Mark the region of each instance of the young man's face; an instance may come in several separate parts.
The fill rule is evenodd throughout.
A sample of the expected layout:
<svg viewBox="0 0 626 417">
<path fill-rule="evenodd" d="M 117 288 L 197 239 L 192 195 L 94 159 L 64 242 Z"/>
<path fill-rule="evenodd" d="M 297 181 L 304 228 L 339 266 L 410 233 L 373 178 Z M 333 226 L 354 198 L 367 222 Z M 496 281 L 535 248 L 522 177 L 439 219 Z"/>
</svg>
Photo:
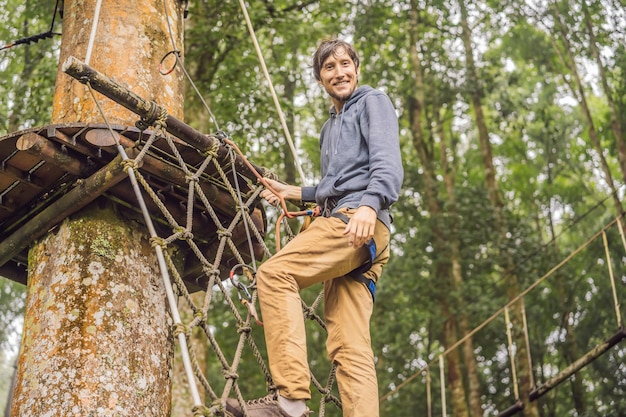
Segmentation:
<svg viewBox="0 0 626 417">
<path fill-rule="evenodd" d="M 357 87 L 358 77 L 358 71 L 353 61 L 343 47 L 339 48 L 325 60 L 320 70 L 321 83 L 333 100 L 335 107 L 340 108 L 348 99 Z"/>
</svg>

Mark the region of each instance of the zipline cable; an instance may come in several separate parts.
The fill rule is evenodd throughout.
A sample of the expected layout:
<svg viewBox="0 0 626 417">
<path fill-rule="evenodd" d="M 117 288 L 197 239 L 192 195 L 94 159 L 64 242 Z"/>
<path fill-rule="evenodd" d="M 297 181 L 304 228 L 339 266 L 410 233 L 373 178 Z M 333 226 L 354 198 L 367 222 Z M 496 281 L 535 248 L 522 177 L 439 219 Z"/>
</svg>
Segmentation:
<svg viewBox="0 0 626 417">
<path fill-rule="evenodd" d="M 170 19 L 166 4 L 166 0 L 163 0 L 163 6 L 167 25 L 171 43 L 172 43 L 172 51 L 168 52 L 174 54 L 176 60 L 176 64 L 180 66 L 185 76 L 201 101 L 204 107 L 209 115 L 211 120 L 215 126 L 217 131 L 221 131 L 221 130 L 216 118 L 207 103 L 189 74 L 186 69 L 181 59 L 180 54 L 180 50 L 178 50 L 171 26 Z M 173 69 L 166 74 L 169 74 Z"/>
<path fill-rule="evenodd" d="M 303 171 L 294 145 L 288 128 L 275 90 L 270 76 L 254 30 L 244 0 L 239 0 L 240 5 L 245 19 L 248 30 L 250 34 L 264 74 L 269 86 L 270 90 L 285 136 L 291 151 L 294 157 L 294 162 L 301 178 L 302 185 L 306 184 L 304 172 Z"/>
<path fill-rule="evenodd" d="M 59 0 L 57 0 L 55 5 L 52 22 L 51 23 L 50 28 L 47 32 L 43 32 L 35 35 L 25 37 L 17 40 L 9 44 L 0 47 L 0 51 L 12 48 L 12 47 L 23 44 L 26 45 L 32 43 L 36 43 L 40 40 L 51 38 L 55 35 L 60 35 L 60 33 L 53 32 L 57 11 L 58 13 Z"/>
</svg>

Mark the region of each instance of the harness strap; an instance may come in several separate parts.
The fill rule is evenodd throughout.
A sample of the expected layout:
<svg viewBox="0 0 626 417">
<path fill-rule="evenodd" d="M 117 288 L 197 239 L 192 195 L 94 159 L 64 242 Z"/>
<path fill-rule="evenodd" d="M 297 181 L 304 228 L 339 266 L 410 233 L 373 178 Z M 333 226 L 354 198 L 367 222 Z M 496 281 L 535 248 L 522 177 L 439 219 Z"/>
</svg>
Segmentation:
<svg viewBox="0 0 626 417">
<path fill-rule="evenodd" d="M 371 294 L 373 301 L 375 301 L 376 295 L 376 282 L 362 274 L 366 272 L 372 267 L 373 263 L 377 256 L 377 251 L 376 244 L 373 238 L 365 243 L 370 255 L 367 262 L 347 274 L 347 275 L 364 284 Z M 331 217 L 335 217 L 347 224 L 351 220 L 345 214 L 336 212 L 331 214 Z"/>
</svg>

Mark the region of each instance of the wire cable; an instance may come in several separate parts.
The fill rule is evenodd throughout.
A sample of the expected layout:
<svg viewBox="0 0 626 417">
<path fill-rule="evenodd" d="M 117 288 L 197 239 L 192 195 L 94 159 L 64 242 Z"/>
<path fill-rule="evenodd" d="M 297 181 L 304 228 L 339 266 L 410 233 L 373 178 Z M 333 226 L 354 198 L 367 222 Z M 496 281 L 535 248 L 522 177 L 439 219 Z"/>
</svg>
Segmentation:
<svg viewBox="0 0 626 417">
<path fill-rule="evenodd" d="M 170 22 L 169 14 L 167 10 L 166 1 L 167 0 L 163 0 L 163 6 L 167 24 L 169 34 L 172 45 L 173 50 L 167 53 L 169 54 L 173 52 L 175 56 L 176 62 L 181 68 L 185 76 L 201 101 L 204 107 L 209 115 L 211 120 L 215 126 L 217 131 L 221 131 L 217 120 L 207 103 L 189 74 L 186 69 L 181 59 L 180 54 L 180 50 L 177 49 L 176 41 L 174 37 Z"/>
<path fill-rule="evenodd" d="M 59 0 L 57 0 L 55 6 L 52 21 L 49 30 L 38 34 L 29 36 L 16 40 L 9 44 L 0 47 L 0 51 L 9 49 L 15 46 L 20 45 L 27 45 L 32 43 L 36 43 L 40 40 L 51 38 L 56 35 L 61 35 L 53 31 L 59 4 Z"/>
</svg>

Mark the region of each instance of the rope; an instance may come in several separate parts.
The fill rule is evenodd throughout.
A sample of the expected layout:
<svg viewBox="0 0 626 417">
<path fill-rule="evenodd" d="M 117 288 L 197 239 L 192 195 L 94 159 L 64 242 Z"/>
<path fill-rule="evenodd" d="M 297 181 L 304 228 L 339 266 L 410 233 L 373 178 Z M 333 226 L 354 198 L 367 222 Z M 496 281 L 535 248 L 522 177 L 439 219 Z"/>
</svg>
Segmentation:
<svg viewBox="0 0 626 417">
<path fill-rule="evenodd" d="M 616 315 L 617 323 L 617 328 L 622 328 L 622 319 L 621 317 L 619 300 L 618 300 L 616 288 L 615 281 L 608 243 L 606 232 L 603 229 L 602 235 L 605 252 L 609 274 L 612 291 L 613 301 Z"/>
<path fill-rule="evenodd" d="M 516 372 L 515 359 L 515 354 L 512 339 L 511 330 L 512 324 L 510 320 L 508 307 L 505 307 L 504 311 L 505 323 L 507 337 L 509 357 L 510 361 L 511 369 L 511 378 L 513 383 L 514 393 L 515 399 L 518 400 L 520 398 L 519 393 L 519 389 Z"/>
<path fill-rule="evenodd" d="M 204 107 L 209 115 L 211 120 L 215 126 L 217 131 L 221 130 L 215 117 L 210 108 L 191 77 L 187 71 L 181 59 L 180 51 L 177 47 L 171 26 L 169 14 L 166 4 L 166 0 L 163 0 L 163 7 L 166 19 L 170 40 L 172 44 L 172 51 L 169 52 L 162 58 L 161 63 L 162 64 L 166 57 L 171 54 L 174 54 L 176 61 L 175 65 L 168 71 L 164 73 L 160 71 L 162 75 L 168 75 L 174 70 L 177 65 L 180 67 L 190 84 L 201 101 Z M 185 0 L 185 18 L 188 12 L 188 2 Z"/>
<path fill-rule="evenodd" d="M 447 417 L 446 395 L 445 380 L 445 366 L 443 354 L 438 357 L 440 372 L 441 387 L 440 391 L 441 393 L 442 411 L 442 417 Z"/>
<path fill-rule="evenodd" d="M 525 341 L 527 355 L 528 369 L 533 369 L 530 341 L 529 333 L 528 329 L 527 318 L 524 299 L 521 299 L 521 310 L 522 316 Z M 535 388 L 535 384 L 533 372 L 529 372 L 530 385 Z"/>
<path fill-rule="evenodd" d="M 291 211 L 287 209 L 286 201 L 267 181 L 265 177 L 261 176 L 252 164 L 247 159 L 236 144 L 231 140 L 225 137 L 224 142 L 233 148 L 241 158 L 244 163 L 255 176 L 260 183 L 278 197 L 280 205 L 283 211 L 276 223 L 276 232 L 275 230 L 276 238 L 276 251 L 280 250 L 281 245 L 280 232 L 280 226 L 283 222 L 283 218 L 294 218 L 300 216 L 320 216 L 320 208 L 310 209 L 298 211 Z"/>
<path fill-rule="evenodd" d="M 163 249 L 160 245 L 153 246 L 155 251 L 170 310 L 175 327 L 182 325 L 182 321 L 178 309 L 167 267 L 167 263 L 164 256 Z M 180 331 L 177 335 L 181 349 L 184 366 L 186 372 L 190 390 L 195 406 L 201 406 L 202 402 L 199 393 L 194 377 L 191 360 L 189 356 L 186 335 Z M 158 238 L 158 236 L 139 186 L 134 170 L 128 168 L 127 172 L 136 198 L 142 213 L 151 238 L 153 239 Z M 119 153 L 124 161 L 130 159 L 114 133 L 108 120 L 95 96 L 90 84 L 88 83 L 88 89 L 100 113 L 106 124 L 108 129 L 115 141 Z"/>
<path fill-rule="evenodd" d="M 88 44 L 85 60 L 84 59 L 85 65 L 89 65 L 92 53 L 96 35 L 97 31 L 98 24 L 100 12 L 101 10 L 102 0 L 97 0 L 94 12 L 94 15 L 92 23 L 91 31 Z"/>
<path fill-rule="evenodd" d="M 299 164 L 299 159 L 288 128 L 276 93 L 263 56 L 251 21 L 244 0 L 239 0 L 239 3 L 246 22 L 247 27 L 254 45 L 263 72 L 269 87 L 271 95 L 273 100 L 287 141 L 294 158 L 294 162 L 300 176 L 302 184 L 305 184 L 305 176 L 300 163 Z"/>
<path fill-rule="evenodd" d="M 521 299 L 551 276 L 564 265 L 580 252 L 588 246 L 594 241 L 606 230 L 614 225 L 619 221 L 619 217 L 617 217 L 607 224 L 601 231 L 597 232 L 585 242 L 573 251 L 545 274 L 511 300 L 504 306 L 498 310 L 467 334 L 445 350 L 438 357 L 445 356 L 455 349 L 489 324 L 503 313 L 505 308 L 509 307 Z M 392 390 L 382 396 L 379 401 L 382 402 L 397 392 L 415 379 L 430 366 L 434 364 L 437 359 L 437 357 L 426 365 L 411 375 L 398 385 Z"/>
</svg>

